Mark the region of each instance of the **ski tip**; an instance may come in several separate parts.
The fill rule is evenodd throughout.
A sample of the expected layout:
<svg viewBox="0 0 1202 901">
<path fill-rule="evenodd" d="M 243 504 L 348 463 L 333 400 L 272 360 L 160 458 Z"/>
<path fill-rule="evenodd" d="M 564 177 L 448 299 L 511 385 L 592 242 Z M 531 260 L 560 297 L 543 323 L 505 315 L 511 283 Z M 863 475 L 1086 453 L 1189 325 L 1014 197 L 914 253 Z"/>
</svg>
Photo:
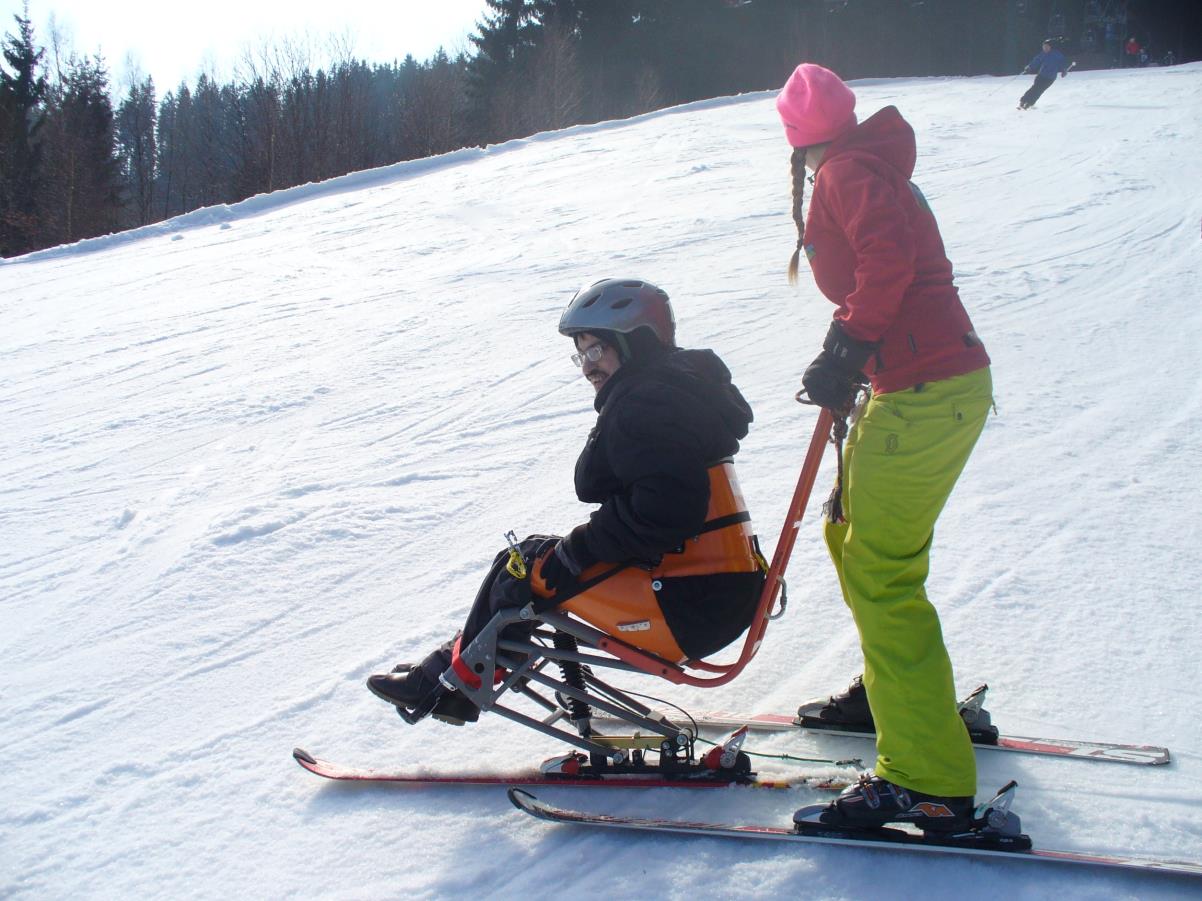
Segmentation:
<svg viewBox="0 0 1202 901">
<path fill-rule="evenodd" d="M 530 792 L 517 787 L 509 787 L 506 792 L 510 801 L 517 809 L 536 818 L 552 822 L 571 821 L 568 813 L 540 800 Z"/>
<path fill-rule="evenodd" d="M 510 802 L 518 809 L 528 813 L 533 813 L 541 803 L 533 794 L 518 787 L 511 787 L 507 789 L 507 796 Z"/>
<path fill-rule="evenodd" d="M 293 758 L 300 764 L 316 765 L 316 759 L 302 748 L 297 747 L 293 749 L 292 754 Z"/>
</svg>

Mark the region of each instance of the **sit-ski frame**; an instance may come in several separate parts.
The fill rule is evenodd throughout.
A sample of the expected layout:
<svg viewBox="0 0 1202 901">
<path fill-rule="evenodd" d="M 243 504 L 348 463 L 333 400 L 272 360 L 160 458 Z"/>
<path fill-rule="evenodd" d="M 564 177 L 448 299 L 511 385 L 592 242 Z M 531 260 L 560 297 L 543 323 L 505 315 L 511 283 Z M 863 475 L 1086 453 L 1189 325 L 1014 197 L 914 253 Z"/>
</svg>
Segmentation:
<svg viewBox="0 0 1202 901">
<path fill-rule="evenodd" d="M 562 612 L 535 612 L 534 605 L 498 611 L 468 646 L 459 648 L 453 664 L 440 676 L 444 686 L 461 692 L 478 707 L 588 752 L 594 767 L 643 768 L 644 751 L 659 753 L 659 769 L 748 770 L 746 756 L 738 753 L 746 730 L 738 730 L 697 764 L 694 751 L 695 730 L 686 729 L 595 675 L 593 668 L 649 674 L 680 684 L 708 687 L 724 684 L 738 675 L 759 649 L 779 591 L 783 592 L 785 570 L 833 423 L 831 412 L 821 410 L 761 596 L 739 659 L 730 664 L 717 665 L 691 659 L 680 665 L 637 648 Z M 630 736 L 603 736 L 594 731 L 590 717 L 593 707 L 639 731 Z M 548 715 L 540 720 L 497 702 L 508 692 L 519 692 L 546 710 Z M 535 624 L 533 635 L 525 640 L 501 637 L 508 626 Z M 562 670 L 563 678 L 555 678 L 544 670 L 553 661 Z M 547 699 L 535 686 L 552 691 L 557 700 Z M 574 727 L 573 733 L 555 724 L 565 719 Z M 687 668 L 710 672 L 714 676 L 695 676 Z M 500 683 L 494 685 L 494 673 L 505 672 Z"/>
</svg>

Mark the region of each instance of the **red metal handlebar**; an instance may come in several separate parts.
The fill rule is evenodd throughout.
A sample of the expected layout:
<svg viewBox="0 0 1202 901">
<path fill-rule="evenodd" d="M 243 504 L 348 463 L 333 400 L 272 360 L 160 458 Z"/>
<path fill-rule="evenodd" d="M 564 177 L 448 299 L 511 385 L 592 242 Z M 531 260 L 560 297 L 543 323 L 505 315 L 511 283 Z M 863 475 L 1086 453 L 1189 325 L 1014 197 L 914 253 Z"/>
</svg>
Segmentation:
<svg viewBox="0 0 1202 901">
<path fill-rule="evenodd" d="M 762 641 L 801 523 L 833 425 L 833 416 L 829 410 L 821 409 L 763 588 L 755 617 L 749 629 L 739 659 L 729 664 L 709 664 L 703 661 L 689 660 L 684 666 L 717 674 L 713 676 L 693 676 L 679 666 L 665 665 L 665 661 L 617 641 L 602 641 L 601 649 L 643 670 L 675 683 L 704 687 L 715 687 L 733 680 L 756 654 Z"/>
</svg>

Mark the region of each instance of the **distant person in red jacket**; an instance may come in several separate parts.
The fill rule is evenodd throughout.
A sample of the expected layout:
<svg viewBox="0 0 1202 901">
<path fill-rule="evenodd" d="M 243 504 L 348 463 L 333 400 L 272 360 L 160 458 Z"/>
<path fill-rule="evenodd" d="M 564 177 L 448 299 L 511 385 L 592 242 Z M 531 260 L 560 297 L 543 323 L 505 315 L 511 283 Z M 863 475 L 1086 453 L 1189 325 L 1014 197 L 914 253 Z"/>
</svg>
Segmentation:
<svg viewBox="0 0 1202 901">
<path fill-rule="evenodd" d="M 1124 49 L 1125 59 L 1127 67 L 1138 67 L 1140 64 L 1140 57 L 1143 49 L 1141 44 L 1137 41 L 1135 37 L 1131 36 L 1126 43 Z"/>
<path fill-rule="evenodd" d="M 803 250 L 819 289 L 836 308 L 821 350 L 801 379 L 811 401 L 847 417 L 861 383 L 871 383 L 867 401 L 854 413 L 845 448 L 840 511 L 833 496 L 824 530 L 827 546 L 860 636 L 865 674 L 813 715 L 834 724 L 877 729 L 876 767 L 819 813 L 804 808 L 793 817 L 806 828 L 872 829 L 899 820 L 931 832 L 957 832 L 972 821 L 976 784 L 975 758 L 967 729 L 958 712 L 951 666 L 937 614 L 925 592 L 934 525 L 983 427 L 993 400 L 989 359 L 960 300 L 936 220 L 921 191 L 910 180 L 917 159 L 914 131 L 891 105 L 858 123 L 852 90 L 830 70 L 807 63 L 796 68 L 776 101 L 792 153 L 793 216 L 799 237 L 788 271 L 794 282 Z M 814 187 L 807 215 L 802 212 L 807 168 Z"/>
</svg>

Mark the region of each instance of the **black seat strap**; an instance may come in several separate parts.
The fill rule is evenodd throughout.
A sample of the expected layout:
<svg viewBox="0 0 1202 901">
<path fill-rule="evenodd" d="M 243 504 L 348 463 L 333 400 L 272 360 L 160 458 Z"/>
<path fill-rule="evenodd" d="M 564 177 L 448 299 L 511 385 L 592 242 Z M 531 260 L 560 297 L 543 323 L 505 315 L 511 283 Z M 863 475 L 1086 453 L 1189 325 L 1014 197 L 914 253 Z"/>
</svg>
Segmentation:
<svg viewBox="0 0 1202 901">
<path fill-rule="evenodd" d="M 751 521 L 751 514 L 747 511 L 742 511 L 717 518 L 709 521 L 704 524 L 698 535 L 719 530 L 729 526 Z"/>
</svg>

